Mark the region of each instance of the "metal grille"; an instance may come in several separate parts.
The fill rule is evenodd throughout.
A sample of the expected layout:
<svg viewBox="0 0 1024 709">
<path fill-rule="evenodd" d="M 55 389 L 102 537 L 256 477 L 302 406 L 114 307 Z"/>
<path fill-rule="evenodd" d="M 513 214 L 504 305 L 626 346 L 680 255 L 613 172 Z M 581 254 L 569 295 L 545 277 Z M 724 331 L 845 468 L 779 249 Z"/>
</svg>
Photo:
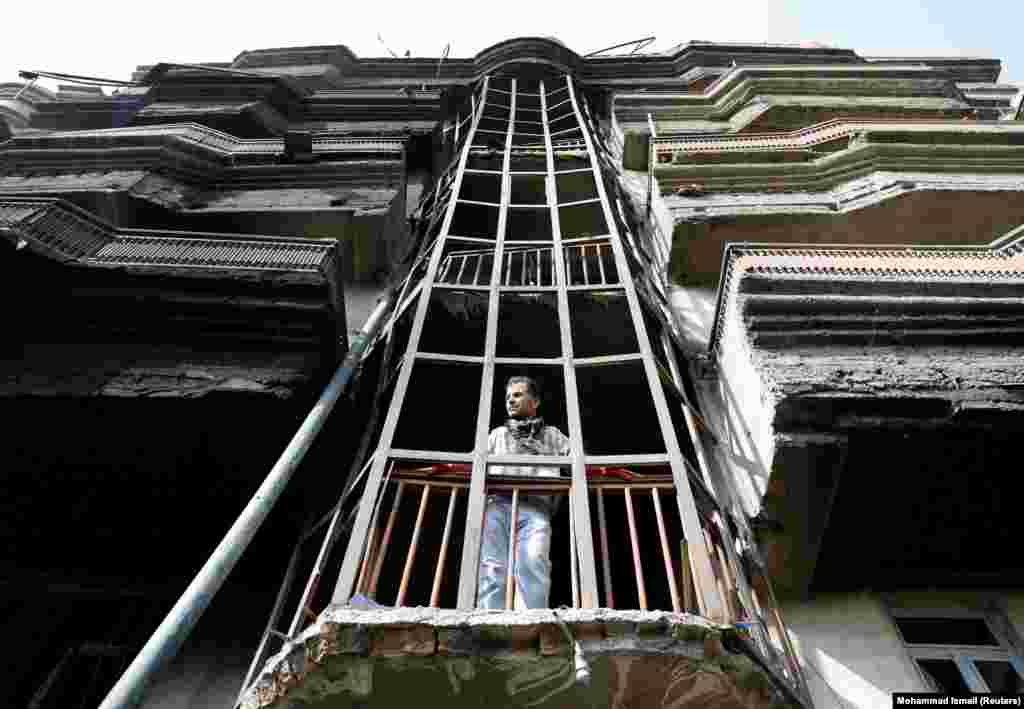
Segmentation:
<svg viewBox="0 0 1024 709">
<path fill-rule="evenodd" d="M 602 285 L 619 284 L 619 279 L 610 245 L 608 242 L 592 243 L 567 245 L 564 250 L 566 272 L 570 285 Z"/>
<path fill-rule="evenodd" d="M 437 280 L 438 283 L 457 285 L 489 285 L 493 263 L 493 249 L 475 251 L 460 251 L 447 255 L 439 268 Z"/>
<path fill-rule="evenodd" d="M 91 261 L 103 263 L 202 266 L 213 267 L 279 269 L 306 271 L 317 271 L 331 247 L 323 245 L 306 245 L 291 243 L 269 243 L 250 241 L 229 242 L 209 239 L 182 239 L 125 236 L 107 245 L 94 255 Z"/>
</svg>

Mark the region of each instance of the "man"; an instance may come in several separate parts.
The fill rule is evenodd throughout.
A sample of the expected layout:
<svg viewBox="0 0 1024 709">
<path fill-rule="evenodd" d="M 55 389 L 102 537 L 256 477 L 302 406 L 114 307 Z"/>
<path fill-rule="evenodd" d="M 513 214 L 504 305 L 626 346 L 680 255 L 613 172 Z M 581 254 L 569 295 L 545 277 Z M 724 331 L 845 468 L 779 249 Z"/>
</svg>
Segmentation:
<svg viewBox="0 0 1024 709">
<path fill-rule="evenodd" d="M 519 494 L 515 538 L 515 587 L 516 607 L 547 608 L 551 582 L 550 546 L 551 536 L 551 521 L 555 500 L 552 496 Z M 540 401 L 537 383 L 529 377 L 517 376 L 509 379 L 506 386 L 506 410 L 509 417 L 504 425 L 491 430 L 488 442 L 490 454 L 570 455 L 569 439 L 555 427 L 546 425 L 537 414 Z M 512 506 L 510 493 L 488 495 L 485 513 L 478 578 L 478 608 L 505 609 Z M 495 465 L 488 471 L 496 475 L 559 476 L 559 468 L 551 466 L 517 466 Z"/>
</svg>

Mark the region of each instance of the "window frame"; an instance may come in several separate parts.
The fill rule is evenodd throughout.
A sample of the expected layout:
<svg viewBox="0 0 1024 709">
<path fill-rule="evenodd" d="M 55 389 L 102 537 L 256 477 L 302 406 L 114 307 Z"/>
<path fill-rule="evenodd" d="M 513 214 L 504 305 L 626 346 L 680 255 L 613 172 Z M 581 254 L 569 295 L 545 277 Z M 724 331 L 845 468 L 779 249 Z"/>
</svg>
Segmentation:
<svg viewBox="0 0 1024 709">
<path fill-rule="evenodd" d="M 976 608 L 947 604 L 933 606 L 919 605 L 908 605 L 893 599 L 886 599 L 885 604 L 892 625 L 922 683 L 933 691 L 942 692 L 941 688 L 935 686 L 917 660 L 944 659 L 954 662 L 969 690 L 974 693 L 986 694 L 993 693 L 976 665 L 975 661 L 1004 661 L 1010 664 L 1024 683 L 1024 656 L 1018 651 L 1020 639 L 1010 635 L 1014 630 L 994 601 Z M 912 618 L 963 619 L 980 619 L 998 644 L 993 646 L 975 645 L 923 643 L 908 643 L 898 624 L 899 620 Z"/>
</svg>

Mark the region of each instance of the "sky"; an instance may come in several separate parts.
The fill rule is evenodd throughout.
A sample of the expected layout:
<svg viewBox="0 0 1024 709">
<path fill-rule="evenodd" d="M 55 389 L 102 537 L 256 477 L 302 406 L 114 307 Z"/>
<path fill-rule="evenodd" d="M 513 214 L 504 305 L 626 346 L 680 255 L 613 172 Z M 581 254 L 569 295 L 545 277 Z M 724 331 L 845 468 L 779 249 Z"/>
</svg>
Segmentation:
<svg viewBox="0 0 1024 709">
<path fill-rule="evenodd" d="M 658 0 L 607 2 L 516 0 L 500 4 L 457 0 L 429 3 L 292 0 L 285 3 L 236 5 L 215 0 L 182 0 L 161 4 L 123 1 L 65 2 L 49 4 L 15 2 L 0 14 L 4 37 L 0 42 L 0 82 L 18 81 L 17 70 L 32 69 L 127 80 L 137 65 L 168 61 L 187 63 L 230 61 L 242 50 L 278 47 L 345 44 L 359 56 L 387 56 L 388 48 L 400 55 L 437 56 L 449 42 L 452 56 L 467 57 L 501 40 L 524 35 L 554 36 L 581 55 L 614 44 L 653 35 L 658 38 L 648 49 L 665 49 L 684 41 L 816 42 L 855 50 L 863 56 L 976 56 L 1003 60 L 1002 81 L 1024 84 L 1024 0 L 779 0 L 703 3 Z"/>
</svg>

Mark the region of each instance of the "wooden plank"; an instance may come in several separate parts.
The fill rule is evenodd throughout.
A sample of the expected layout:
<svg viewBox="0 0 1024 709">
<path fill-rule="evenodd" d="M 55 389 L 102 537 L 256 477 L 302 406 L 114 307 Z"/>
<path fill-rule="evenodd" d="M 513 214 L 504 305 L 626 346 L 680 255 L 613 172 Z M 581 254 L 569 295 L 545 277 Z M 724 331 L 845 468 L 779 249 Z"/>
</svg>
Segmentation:
<svg viewBox="0 0 1024 709">
<path fill-rule="evenodd" d="M 453 515 L 459 490 L 462 488 L 452 487 L 450 492 L 449 503 L 446 515 L 446 519 L 433 582 L 431 594 L 430 606 L 435 608 L 439 606 L 439 600 L 441 587 L 452 525 Z"/>
<path fill-rule="evenodd" d="M 387 552 L 399 509 L 405 485 L 405 483 L 400 481 L 397 487 L 391 510 L 381 542 L 381 548 L 375 563 L 366 591 L 368 597 L 373 598 L 375 597 L 377 587 L 383 564 Z"/>
<path fill-rule="evenodd" d="M 654 504 L 659 535 L 667 580 L 674 612 L 681 612 L 679 593 L 676 586 L 676 582 L 672 559 L 669 546 L 657 487 L 650 487 Z"/>
<path fill-rule="evenodd" d="M 628 487 L 624 489 L 625 502 L 631 546 L 640 610 L 648 610 L 646 591 L 640 554 L 638 537 L 630 488 Z"/>
<path fill-rule="evenodd" d="M 423 490 L 419 507 L 403 570 L 395 605 L 399 607 L 404 605 L 406 595 L 416 554 L 423 521 L 428 503 L 431 486 L 428 484 L 423 486 Z"/>
</svg>

